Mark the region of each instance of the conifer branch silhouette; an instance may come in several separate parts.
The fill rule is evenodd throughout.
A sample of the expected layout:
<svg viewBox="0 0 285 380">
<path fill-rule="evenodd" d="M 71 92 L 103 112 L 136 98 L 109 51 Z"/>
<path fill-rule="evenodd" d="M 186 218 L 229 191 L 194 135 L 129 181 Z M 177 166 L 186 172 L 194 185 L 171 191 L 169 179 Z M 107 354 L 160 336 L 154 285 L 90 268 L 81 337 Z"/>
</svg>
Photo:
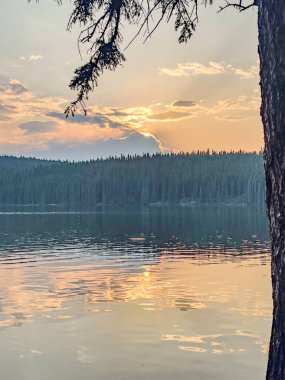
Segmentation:
<svg viewBox="0 0 285 380">
<path fill-rule="evenodd" d="M 86 46 L 89 59 L 86 63 L 76 69 L 68 87 L 77 92 L 77 97 L 65 110 L 65 117 L 74 116 L 79 106 L 87 115 L 86 103 L 90 93 L 94 91 L 102 74 L 107 70 L 114 71 L 118 66 L 122 65 L 126 59 L 123 53 L 140 34 L 144 34 L 144 43 L 150 38 L 163 21 L 169 22 L 174 18 L 174 29 L 179 33 L 178 42 L 185 43 L 190 39 L 196 29 L 198 21 L 198 0 L 73 0 L 73 10 L 68 22 L 67 29 L 71 30 L 74 25 L 78 24 L 83 27 L 78 37 L 78 47 L 81 58 L 81 47 Z M 242 11 L 250 8 L 256 4 L 256 0 L 251 4 L 243 5 L 243 0 L 239 0 L 236 4 L 225 0 L 225 4 L 219 7 L 218 12 L 230 7 Z M 137 26 L 137 32 L 127 45 L 123 48 L 123 29 L 126 24 Z M 201 5 L 213 4 L 213 0 L 202 0 Z M 54 0 L 61 6 L 63 0 Z"/>
</svg>

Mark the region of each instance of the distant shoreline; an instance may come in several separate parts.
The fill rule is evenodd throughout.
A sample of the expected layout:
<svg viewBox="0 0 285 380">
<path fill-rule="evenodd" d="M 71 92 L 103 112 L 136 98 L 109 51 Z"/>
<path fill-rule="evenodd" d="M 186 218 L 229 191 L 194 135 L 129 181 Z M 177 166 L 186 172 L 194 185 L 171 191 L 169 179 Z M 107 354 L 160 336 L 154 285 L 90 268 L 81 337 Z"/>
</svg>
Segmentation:
<svg viewBox="0 0 285 380">
<path fill-rule="evenodd" d="M 264 206 L 265 193 L 263 161 L 262 153 L 232 152 L 206 152 L 171 154 L 162 154 L 113 158 L 83 162 L 56 161 L 40 160 L 32 158 L 18 158 L 10 156 L 0 156 L 0 207 L 11 208 L 31 208 L 66 211 L 93 211 L 101 208 L 118 207 L 177 207 L 184 208 L 221 206 L 226 207 L 247 207 L 253 205 L 259 205 Z"/>
</svg>

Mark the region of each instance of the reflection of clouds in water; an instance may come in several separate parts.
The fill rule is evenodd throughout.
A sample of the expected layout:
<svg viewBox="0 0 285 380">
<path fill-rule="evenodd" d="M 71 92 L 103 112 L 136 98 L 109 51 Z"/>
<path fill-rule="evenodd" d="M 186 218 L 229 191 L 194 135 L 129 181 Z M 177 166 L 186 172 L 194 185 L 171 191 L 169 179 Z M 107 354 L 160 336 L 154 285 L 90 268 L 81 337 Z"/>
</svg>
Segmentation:
<svg viewBox="0 0 285 380">
<path fill-rule="evenodd" d="M 45 354 L 45 351 L 40 349 L 39 348 L 27 345 L 23 342 L 13 341 L 12 343 L 14 347 L 14 352 L 16 352 L 20 360 L 29 358 L 30 359 L 36 359 L 36 358 Z"/>
<path fill-rule="evenodd" d="M 141 266 L 143 257 L 136 252 L 126 259 L 124 250 L 116 251 L 110 248 L 106 257 L 106 246 L 104 256 L 100 257 L 97 246 L 95 255 L 80 254 L 75 246 L 69 251 L 56 252 L 56 261 L 49 259 L 45 263 L 45 255 L 36 252 L 33 266 L 23 265 L 19 256 L 12 264 L 1 266 L 0 295 L 2 299 L 2 311 L 0 315 L 0 328 L 18 326 L 24 323 L 32 323 L 36 314 L 46 318 L 62 320 L 74 318 L 78 313 L 97 312 L 107 312 L 108 308 L 94 308 L 95 304 L 99 305 L 108 302 L 136 302 L 143 310 L 157 311 L 167 308 L 174 308 L 182 311 L 199 310 L 211 307 L 218 308 L 217 304 L 223 304 L 224 312 L 257 317 L 271 317 L 271 299 L 264 297 L 264 275 L 268 276 L 268 265 L 261 265 L 258 255 L 245 258 L 246 266 L 242 267 L 240 259 L 225 255 L 212 258 L 207 257 L 208 265 L 201 265 L 197 257 L 173 255 L 169 252 L 151 259 L 151 264 Z M 80 306 L 76 310 L 70 306 L 70 302 L 76 302 Z M 146 250 L 149 257 L 151 247 L 141 247 L 142 253 Z M 203 264 L 207 258 L 203 257 Z M 259 288 L 258 293 L 253 290 Z M 40 255 L 40 260 L 35 259 Z"/>
<path fill-rule="evenodd" d="M 184 342 L 191 343 L 204 344 L 206 339 L 212 339 L 217 338 L 223 336 L 220 334 L 209 335 L 199 336 L 193 336 L 175 335 L 171 335 L 167 334 L 167 335 L 162 336 L 162 339 L 166 341 Z"/>
<path fill-rule="evenodd" d="M 94 355 L 90 354 L 90 350 L 88 347 L 84 346 L 80 346 L 78 350 L 77 351 L 77 360 L 85 364 L 90 364 L 94 363 L 95 359 Z"/>
<path fill-rule="evenodd" d="M 156 310 L 165 307 L 175 307 L 181 310 L 196 309 L 206 307 L 200 302 L 186 298 L 175 298 L 179 295 L 184 296 L 186 288 L 180 286 L 175 290 L 176 281 L 172 279 L 165 284 L 160 272 L 163 268 L 158 269 L 145 266 L 136 268 L 135 273 L 127 268 L 115 265 L 112 269 L 110 262 L 100 266 L 99 264 L 94 270 L 94 265 L 79 265 L 70 272 L 70 267 L 62 266 L 59 271 L 62 275 L 52 272 L 47 273 L 47 287 L 53 289 L 52 293 L 44 290 L 38 291 L 33 294 L 19 284 L 15 284 L 12 294 L 8 293 L 6 297 L 12 299 L 12 305 L 4 305 L 7 314 L 16 308 L 24 313 L 42 311 L 46 312 L 50 310 L 50 314 L 45 314 L 43 317 L 53 319 L 68 319 L 73 317 L 70 315 L 58 315 L 56 311 L 64 313 L 66 309 L 63 304 L 74 297 L 79 298 L 85 304 L 97 304 L 103 302 L 128 301 L 133 301 L 143 299 L 151 299 L 153 302 L 140 303 L 144 310 Z M 18 275 L 18 280 L 22 277 L 29 278 L 29 268 L 23 268 L 24 273 Z M 93 312 L 106 312 L 111 309 L 89 309 Z M 192 291 L 188 287 L 186 291 Z"/>
<path fill-rule="evenodd" d="M 260 294 L 259 297 L 260 299 L 253 302 L 250 301 L 249 297 L 243 300 L 241 299 L 238 305 L 231 308 L 232 312 L 237 312 L 246 316 L 263 317 L 271 317 L 272 313 L 272 306 L 271 302 L 265 302 L 262 298 L 262 294 Z"/>
<path fill-rule="evenodd" d="M 188 346 L 178 346 L 179 349 L 185 351 L 197 352 L 202 353 L 206 353 L 207 351 L 206 349 L 198 347 Z"/>
<path fill-rule="evenodd" d="M 32 354 L 41 355 L 43 354 L 43 352 L 39 350 L 35 349 L 30 349 L 30 351 Z"/>
<path fill-rule="evenodd" d="M 228 377 L 232 369 L 235 378 L 256 380 L 262 377 L 265 369 L 267 342 L 271 312 L 270 259 L 266 245 L 258 244 L 249 249 L 249 244 L 244 242 L 242 255 L 238 248 L 212 243 L 208 246 L 208 238 L 201 244 L 192 227 L 200 220 L 194 213 L 191 223 L 183 225 L 190 230 L 184 234 L 199 242 L 195 245 L 182 239 L 167 243 L 171 236 L 177 235 L 172 231 L 176 218 L 169 218 L 170 229 L 165 229 L 165 221 L 153 220 L 151 230 L 164 238 L 150 240 L 146 232 L 143 239 L 129 241 L 128 237 L 140 237 L 146 226 L 134 224 L 133 219 L 120 219 L 120 226 L 111 231 L 114 226 L 110 221 L 115 215 L 105 220 L 90 218 L 80 236 L 82 216 L 74 215 L 67 229 L 56 223 L 60 216 L 47 217 L 31 216 L 27 219 L 19 219 L 20 229 L 15 231 L 15 219 L 1 225 L 0 237 L 8 236 L 0 248 L 0 343 L 4 366 L 0 370 L 1 378 L 22 379 L 22 366 L 30 362 L 43 378 L 48 374 L 55 379 L 59 372 L 62 379 L 86 377 L 113 379 L 117 377 L 143 379 L 147 377 L 169 379 L 183 378 L 204 379 L 223 379 Z M 203 215 L 201 227 L 204 235 L 207 216 Z M 10 364 L 9 374 L 5 372 L 5 362 Z M 236 232 L 240 228 L 233 217 Z M 180 232 L 181 223 L 175 227 Z M 32 226 L 27 222 L 33 217 Z M 17 359 L 20 366 L 13 366 Z M 25 238 L 23 229 L 29 233 Z M 128 225 L 134 228 L 130 233 Z M 145 368 L 139 367 L 143 361 Z M 11 326 L 22 326 L 17 329 Z M 251 231 L 246 224 L 245 229 Z"/>
<path fill-rule="evenodd" d="M 9 309 L 6 309 L 6 312 L 1 315 L 0 313 L 0 329 L 2 328 L 15 327 L 20 327 L 25 323 L 32 323 L 34 322 L 33 317 L 33 315 L 29 313 L 25 313 L 25 311 L 15 313 L 13 312 L 13 308 L 11 313 L 9 313 Z"/>
<path fill-rule="evenodd" d="M 179 350 L 195 352 L 199 353 L 222 354 L 240 353 L 248 351 L 250 344 L 256 345 L 260 347 L 260 352 L 267 353 L 265 349 L 268 344 L 266 340 L 261 338 L 261 337 L 257 332 L 237 330 L 231 334 L 217 334 L 194 336 L 164 334 L 161 338 L 162 340 L 176 343 Z"/>
<path fill-rule="evenodd" d="M 261 348 L 261 352 L 265 353 L 266 355 L 268 352 L 268 341 L 265 339 L 261 338 L 261 337 L 258 333 L 249 331 L 237 330 L 236 331 L 236 336 L 241 336 L 250 337 L 253 339 L 254 339 L 255 344 L 260 346 Z"/>
<path fill-rule="evenodd" d="M 0 315 L 0 328 L 9 327 L 18 327 L 23 324 L 32 323 L 34 322 L 34 313 L 41 311 L 50 311 L 61 308 L 62 304 L 62 300 L 54 296 L 49 290 L 48 279 L 44 271 L 44 278 L 41 278 L 28 268 L 19 267 L 12 270 L 5 271 L 2 267 L 1 272 L 0 287 L 1 285 L 0 296 L 3 300 L 2 311 Z"/>
</svg>

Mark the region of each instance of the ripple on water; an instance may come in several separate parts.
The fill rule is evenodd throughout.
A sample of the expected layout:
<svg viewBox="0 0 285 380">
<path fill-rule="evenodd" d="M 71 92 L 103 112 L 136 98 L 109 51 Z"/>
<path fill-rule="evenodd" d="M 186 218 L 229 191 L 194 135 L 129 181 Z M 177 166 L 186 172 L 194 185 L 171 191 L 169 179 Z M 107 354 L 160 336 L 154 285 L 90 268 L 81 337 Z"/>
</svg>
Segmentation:
<svg viewBox="0 0 285 380">
<path fill-rule="evenodd" d="M 126 234 L 123 239 L 113 239 L 103 236 L 94 238 L 89 236 L 79 238 L 74 231 L 64 239 L 48 236 L 45 240 L 31 235 L 0 246 L 0 350 L 5 353 L 5 360 L 11 363 L 16 351 L 21 363 L 36 363 L 43 379 L 47 369 L 44 363 L 54 363 L 58 371 L 50 369 L 53 379 L 58 380 L 57 373 L 63 374 L 60 380 L 84 374 L 86 380 L 94 378 L 94 372 L 99 379 L 112 379 L 115 375 L 115 367 L 126 379 L 135 377 L 141 380 L 147 376 L 155 379 L 187 378 L 190 372 L 198 380 L 215 379 L 228 380 L 229 365 L 239 379 L 248 378 L 257 379 L 265 368 L 268 337 L 271 314 L 270 258 L 268 241 L 256 238 L 239 240 L 229 239 L 222 241 L 187 242 L 180 238 L 161 241 L 153 235 Z M 6 370 L 0 369 L 1 378 L 21 378 L 16 365 Z M 245 372 L 241 372 L 240 363 L 244 364 Z M 63 363 L 69 363 L 70 369 L 65 368 Z M 110 368 L 110 362 L 114 363 L 114 368 Z"/>
</svg>

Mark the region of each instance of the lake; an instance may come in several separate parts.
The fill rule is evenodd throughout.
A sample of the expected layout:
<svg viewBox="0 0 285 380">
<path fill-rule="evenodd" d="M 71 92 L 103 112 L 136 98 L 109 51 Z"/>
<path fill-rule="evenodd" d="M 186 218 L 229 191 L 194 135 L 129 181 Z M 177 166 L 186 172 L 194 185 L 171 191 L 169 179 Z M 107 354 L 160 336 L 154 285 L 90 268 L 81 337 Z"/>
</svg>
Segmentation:
<svg viewBox="0 0 285 380">
<path fill-rule="evenodd" d="M 91 214 L 53 213 L 0 213 L 0 378 L 4 380 L 114 380 L 142 380 L 189 380 L 259 380 L 265 378 L 272 310 L 270 268 L 270 246 L 265 212 L 254 208 L 212 208 L 121 210 Z"/>
</svg>

